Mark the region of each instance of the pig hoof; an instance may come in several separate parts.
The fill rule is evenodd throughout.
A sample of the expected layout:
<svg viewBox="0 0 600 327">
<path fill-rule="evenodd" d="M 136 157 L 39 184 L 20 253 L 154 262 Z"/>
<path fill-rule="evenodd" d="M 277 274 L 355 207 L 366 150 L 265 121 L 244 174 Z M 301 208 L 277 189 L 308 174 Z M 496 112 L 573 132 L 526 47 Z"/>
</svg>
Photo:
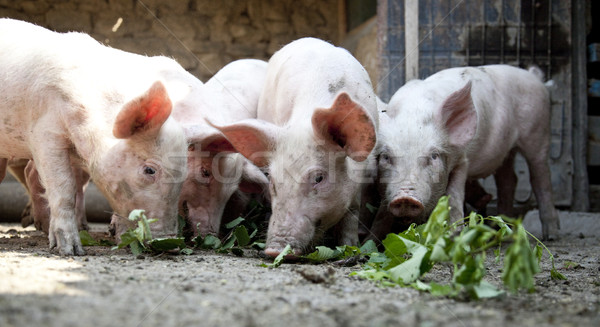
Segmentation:
<svg viewBox="0 0 600 327">
<path fill-rule="evenodd" d="M 81 244 L 78 233 L 74 239 L 62 230 L 57 231 L 49 234 L 49 246 L 51 250 L 56 248 L 61 256 L 84 255 L 86 254 Z"/>
</svg>

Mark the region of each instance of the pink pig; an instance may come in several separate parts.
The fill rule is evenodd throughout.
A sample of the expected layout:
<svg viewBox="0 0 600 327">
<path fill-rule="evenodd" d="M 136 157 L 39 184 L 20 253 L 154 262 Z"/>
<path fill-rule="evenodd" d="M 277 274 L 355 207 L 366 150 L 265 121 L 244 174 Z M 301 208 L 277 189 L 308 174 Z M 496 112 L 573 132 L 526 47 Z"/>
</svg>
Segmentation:
<svg viewBox="0 0 600 327">
<path fill-rule="evenodd" d="M 535 67 L 529 71 L 505 65 L 492 65 L 478 67 L 454 68 L 441 71 L 424 80 L 411 81 L 397 91 L 388 104 L 387 113 L 390 118 L 381 120 L 380 141 L 378 152 L 379 180 L 384 199 L 372 230 L 376 237 L 383 237 L 388 230 L 387 226 L 397 217 L 407 218 L 414 221 L 425 221 L 440 197 L 445 194 L 450 195 L 451 217 L 453 221 L 463 218 L 463 206 L 466 182 L 494 174 L 498 189 L 498 207 L 500 212 L 510 215 L 516 186 L 516 176 L 514 172 L 514 156 L 517 151 L 523 154 L 528 163 L 533 189 L 539 205 L 544 238 L 555 237 L 559 227 L 557 213 L 553 205 L 548 159 L 550 127 L 550 101 L 548 92 L 541 79 L 541 71 Z M 489 200 L 485 193 L 479 192 L 475 199 L 485 205 Z M 480 188 L 478 184 L 470 184 L 469 189 L 475 192 Z"/>
<path fill-rule="evenodd" d="M 358 211 L 361 189 L 371 152 L 375 145 L 378 120 L 376 97 L 366 71 L 350 53 L 321 40 L 310 38 L 303 38 L 288 44 L 273 55 L 268 64 L 266 82 L 259 101 L 258 120 L 248 120 L 219 128 L 235 148 L 239 152 L 259 166 L 269 166 L 272 213 L 269 223 L 265 254 L 276 257 L 288 243 L 296 254 L 301 254 L 322 240 L 325 231 L 331 230 L 338 244 L 358 244 Z"/>
<path fill-rule="evenodd" d="M 169 117 L 176 97 L 186 92 L 187 85 L 170 85 L 168 89 L 163 82 L 165 71 L 186 71 L 170 58 L 135 55 L 103 46 L 85 34 L 75 33 L 55 33 L 29 23 L 0 18 L 0 94 L 0 159 L 33 159 L 46 193 L 50 210 L 49 241 L 51 249 L 56 247 L 62 255 L 85 254 L 79 239 L 75 208 L 76 181 L 73 166 L 83 170 L 90 175 L 118 215 L 127 216 L 130 211 L 137 208 L 146 209 L 147 216 L 159 219 L 151 228 L 156 236 L 174 234 L 177 229 L 177 201 L 186 169 L 185 162 L 187 145 L 182 127 Z"/>
<path fill-rule="evenodd" d="M 185 106 L 178 106 L 172 116 L 184 126 L 188 139 L 188 175 L 184 183 L 179 202 L 181 211 L 185 203 L 188 209 L 188 220 L 195 235 L 218 234 L 224 209 L 231 196 L 239 190 L 251 193 L 259 193 L 267 188 L 268 180 L 264 173 L 244 157 L 237 153 L 221 153 L 223 144 L 230 147 L 229 143 L 219 131 L 205 123 L 205 118 L 220 124 L 230 124 L 240 120 L 256 117 L 259 96 L 264 84 L 267 66 L 266 62 L 253 59 L 245 59 L 232 62 L 221 69 L 205 84 L 194 91 L 185 101 Z"/>
</svg>

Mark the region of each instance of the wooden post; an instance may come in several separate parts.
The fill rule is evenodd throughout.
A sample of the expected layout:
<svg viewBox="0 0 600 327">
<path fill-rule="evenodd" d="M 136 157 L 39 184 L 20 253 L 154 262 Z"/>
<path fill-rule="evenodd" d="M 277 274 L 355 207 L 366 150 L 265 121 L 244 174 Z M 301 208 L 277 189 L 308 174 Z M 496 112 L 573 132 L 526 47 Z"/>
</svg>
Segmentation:
<svg viewBox="0 0 600 327">
<path fill-rule="evenodd" d="M 406 81 L 419 78 L 419 12 L 418 7 L 419 5 L 418 0 L 405 0 L 405 9 L 404 13 L 405 17 L 405 49 L 406 57 L 405 61 L 406 73 Z"/>
<path fill-rule="evenodd" d="M 587 96 L 586 45 L 585 10 L 585 0 L 572 0 L 572 28 L 571 32 L 572 40 L 572 71 L 573 139 L 573 201 L 571 209 L 575 211 L 589 211 L 590 206 L 589 197 L 589 185 L 587 171 L 587 140 L 588 136 L 587 117 Z"/>
</svg>

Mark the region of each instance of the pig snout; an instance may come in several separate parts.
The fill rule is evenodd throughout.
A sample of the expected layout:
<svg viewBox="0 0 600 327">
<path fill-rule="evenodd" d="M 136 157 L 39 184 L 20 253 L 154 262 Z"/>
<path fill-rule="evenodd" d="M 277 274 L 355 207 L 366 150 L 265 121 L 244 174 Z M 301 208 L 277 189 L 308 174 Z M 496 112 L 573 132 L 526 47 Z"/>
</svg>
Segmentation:
<svg viewBox="0 0 600 327">
<path fill-rule="evenodd" d="M 297 256 L 303 255 L 310 246 L 311 242 L 315 237 L 316 225 L 308 216 L 302 215 L 287 215 L 284 220 L 279 218 L 282 216 L 272 216 L 270 222 L 267 234 L 267 238 L 266 247 L 264 251 L 266 255 L 273 257 L 277 257 L 284 249 L 289 244 L 295 254 L 286 256 L 286 259 L 291 259 Z"/>
<path fill-rule="evenodd" d="M 265 254 L 270 257 L 275 258 L 280 255 L 284 248 L 285 247 L 269 247 L 264 250 Z M 296 259 L 304 253 L 299 249 L 294 249 L 294 254 L 290 254 L 285 256 L 286 261 L 287 260 L 292 260 Z"/>
<path fill-rule="evenodd" d="M 418 217 L 422 214 L 424 210 L 424 206 L 422 202 L 415 197 L 407 193 L 402 193 L 391 200 L 389 204 L 389 210 L 394 216 L 401 217 Z"/>
</svg>

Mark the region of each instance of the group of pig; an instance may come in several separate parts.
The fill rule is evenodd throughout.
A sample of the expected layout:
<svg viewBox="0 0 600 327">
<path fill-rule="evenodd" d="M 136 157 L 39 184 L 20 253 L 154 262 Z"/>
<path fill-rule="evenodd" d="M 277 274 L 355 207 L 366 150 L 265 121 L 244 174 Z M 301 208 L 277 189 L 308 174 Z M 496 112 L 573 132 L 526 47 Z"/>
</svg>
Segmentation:
<svg viewBox="0 0 600 327">
<path fill-rule="evenodd" d="M 328 236 L 338 244 L 358 244 L 359 236 L 379 240 L 399 222 L 420 222 L 426 218 L 442 195 L 450 195 L 451 220 L 462 219 L 465 195 L 485 205 L 489 198 L 475 179 L 494 174 L 498 188 L 498 209 L 510 215 L 516 182 L 513 164 L 516 151 L 523 154 L 529 165 L 534 192 L 539 205 L 544 237 L 556 237 L 559 221 L 553 205 L 548 161 L 550 100 L 539 69 L 525 70 L 504 65 L 447 69 L 424 80 L 411 81 L 398 90 L 387 105 L 376 96 L 367 72 L 349 52 L 316 38 L 302 38 L 284 46 L 267 62 L 247 58 L 230 63 L 204 84 L 170 58 L 140 56 L 104 46 L 83 33 L 55 33 L 29 23 L 0 18 L 0 182 L 8 169 L 29 189 L 35 225 L 48 232 L 50 246 L 64 255 L 84 255 L 77 231 L 86 225 L 83 203 L 84 189 L 91 178 L 108 200 L 114 212 L 111 224 L 117 236 L 132 225 L 126 217 L 132 209 L 145 209 L 148 216 L 159 220 L 149 226 L 156 237 L 176 234 L 178 213 L 183 212 L 195 235 L 218 234 L 225 205 L 234 193 L 263 193 L 271 206 L 265 254 L 276 257 L 288 243 L 298 256 Z M 367 203 L 380 204 L 377 214 L 364 209 Z"/>
</svg>

